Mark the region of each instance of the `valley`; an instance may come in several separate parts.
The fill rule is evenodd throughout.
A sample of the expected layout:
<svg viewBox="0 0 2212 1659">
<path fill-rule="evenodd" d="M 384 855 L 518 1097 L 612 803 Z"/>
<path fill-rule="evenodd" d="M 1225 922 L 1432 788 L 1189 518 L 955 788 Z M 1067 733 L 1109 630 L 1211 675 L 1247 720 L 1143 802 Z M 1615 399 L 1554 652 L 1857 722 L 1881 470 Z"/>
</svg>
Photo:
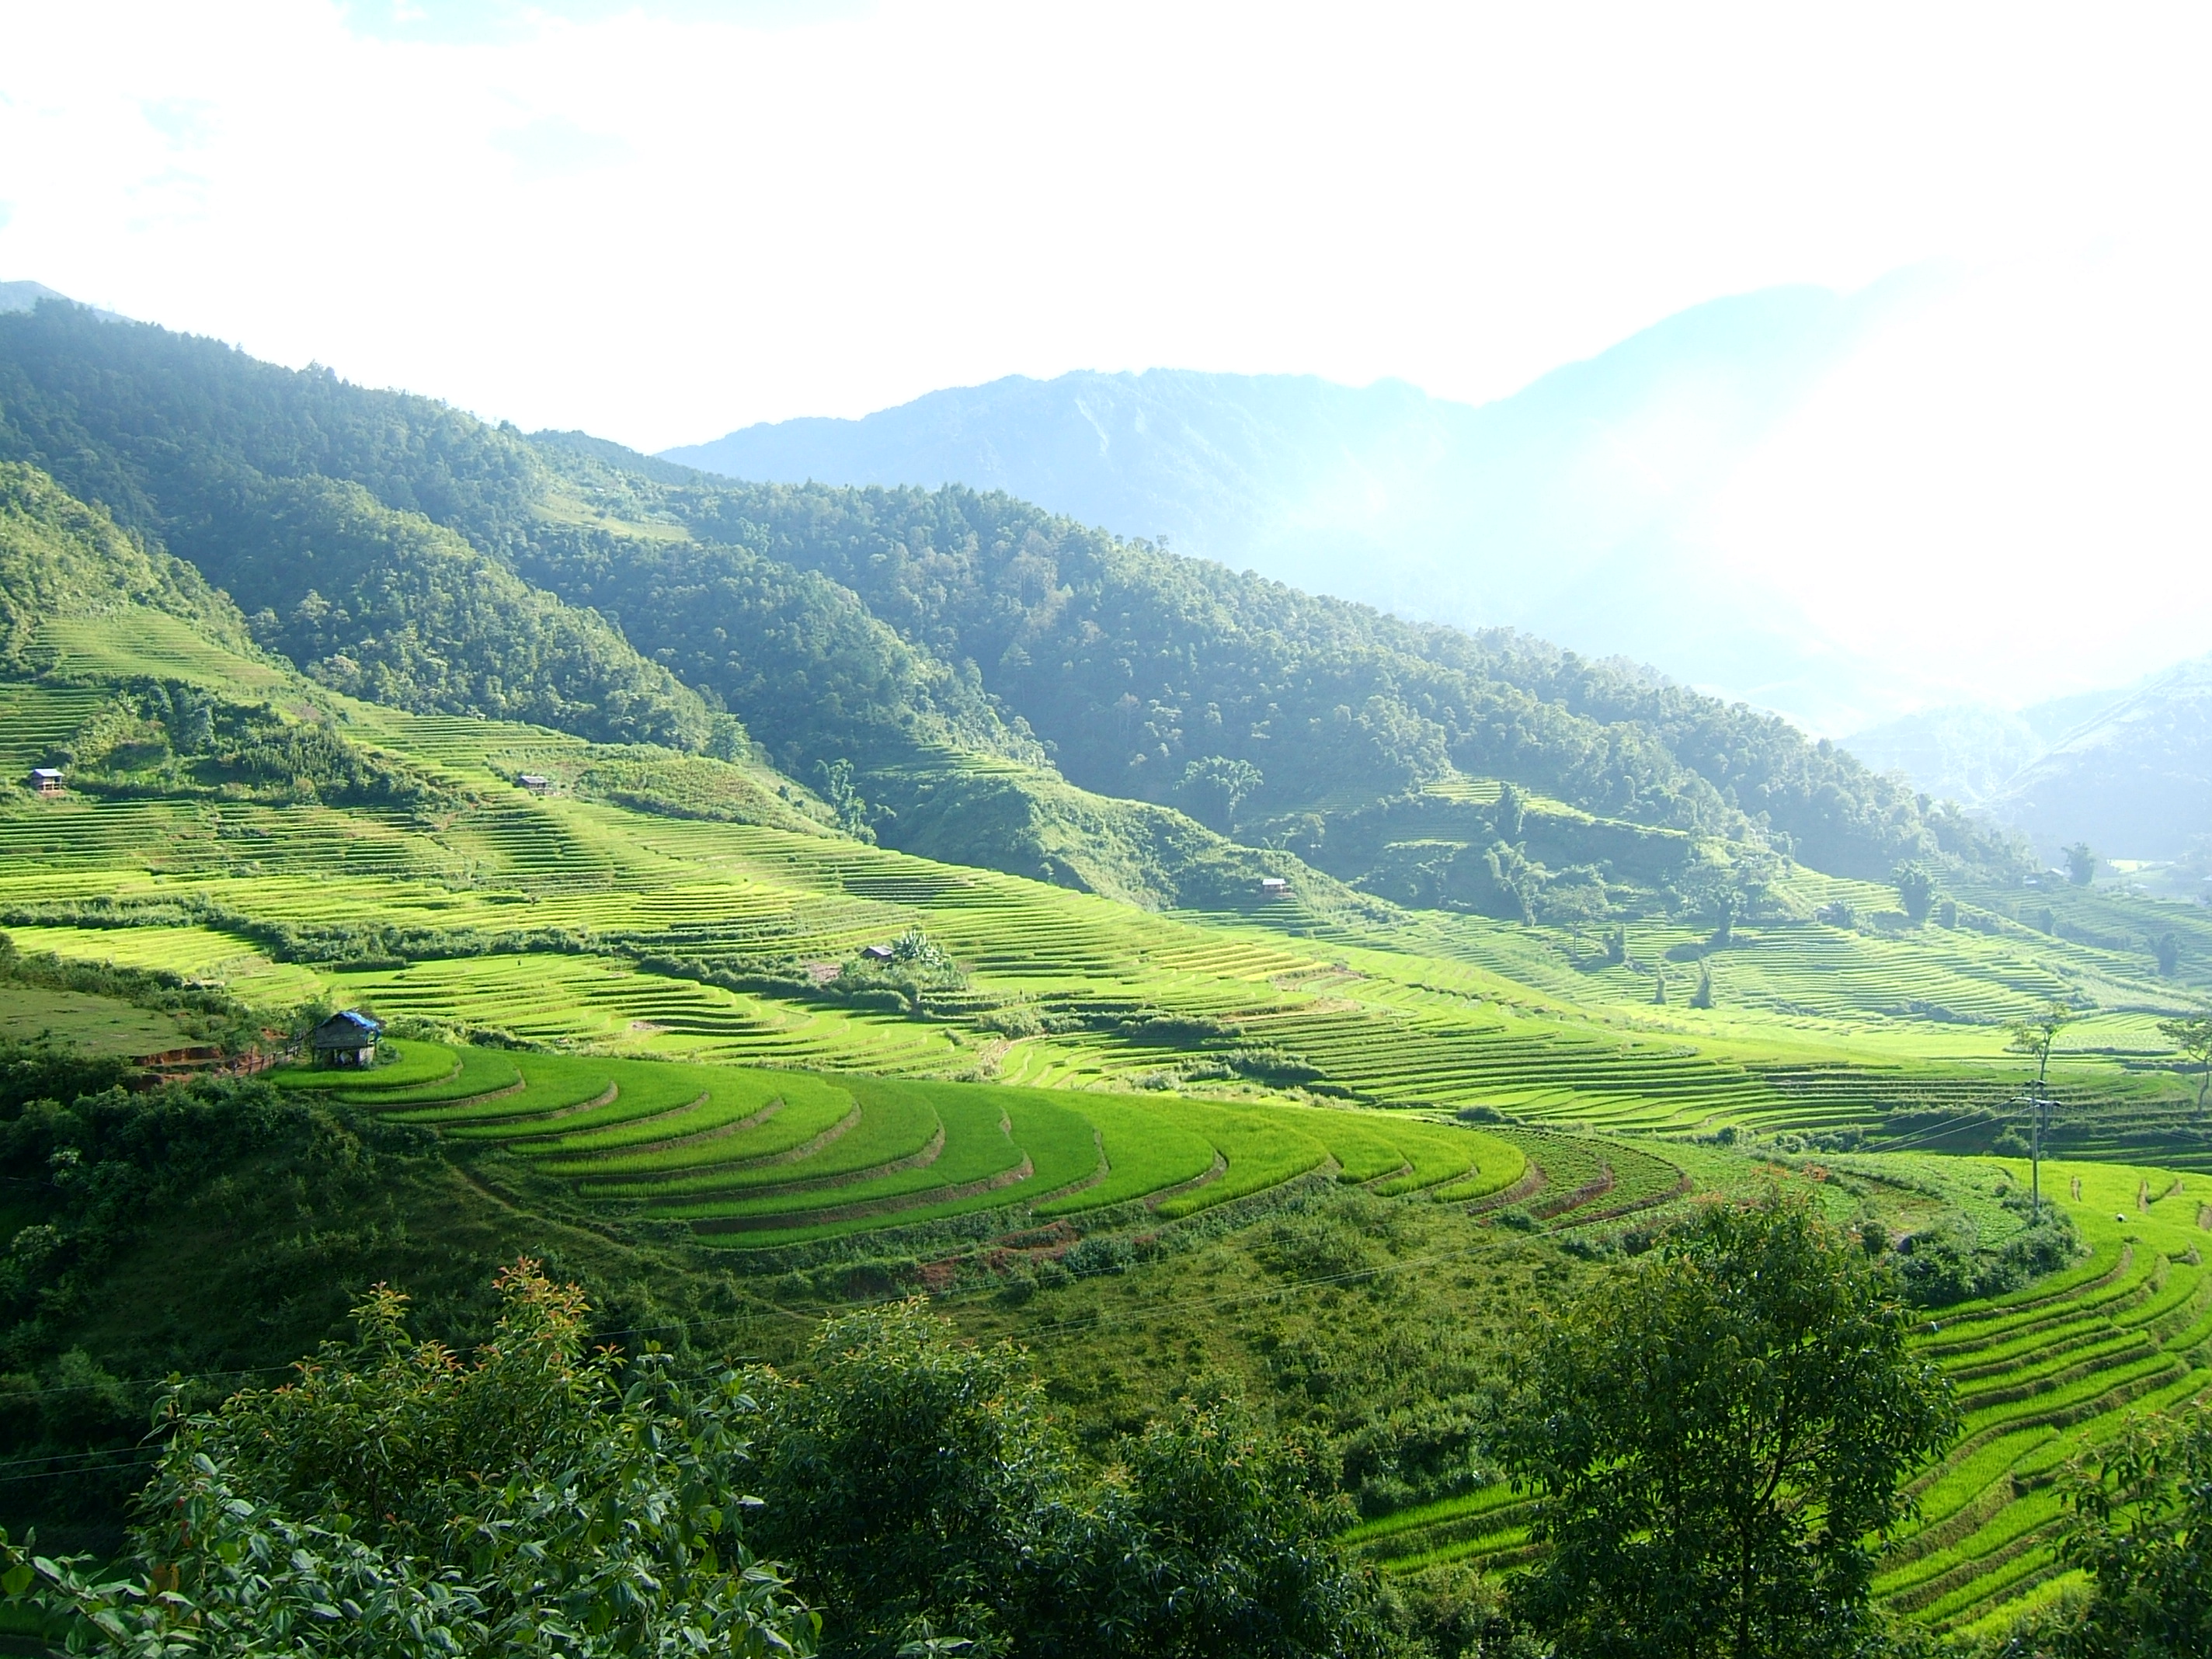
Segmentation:
<svg viewBox="0 0 2212 1659">
<path fill-rule="evenodd" d="M 1528 1509 L 1492 1461 L 1488 1413 L 1528 1334 L 1721 1208 L 1785 1193 L 1882 1266 L 1912 1305 L 1911 1352 L 1955 1389 L 1962 1432 L 1913 1482 L 1919 1513 L 1881 1543 L 1879 1605 L 1940 1635 L 1980 1641 L 2083 1583 L 2060 1552 L 2059 1476 L 2130 1421 L 2212 1389 L 2212 1121 L 2176 1030 L 2212 994 L 2212 911 L 2122 881 L 2055 878 L 2007 834 L 1758 712 L 1523 638 L 1429 630 L 1085 529 L 1001 495 L 727 484 L 571 434 L 526 439 L 445 409 L 48 304 L 0 323 L 0 1025 L 9 1237 L 0 1401 L 13 1507 L 63 1540 L 112 1549 L 161 1376 L 198 1408 L 329 1339 L 368 1286 L 404 1283 L 441 1342 L 476 1340 L 491 1271 L 521 1254 L 586 1287 L 605 1341 L 802 1368 L 823 1319 L 921 1297 L 965 1337 L 1024 1344 L 1065 1433 L 1090 1457 L 1222 1390 L 1320 1449 L 1340 1549 L 1392 1595 L 1474 1605 L 1532 1552 Z M 307 1065 L 301 1034 L 338 1009 L 381 1022 L 379 1062 L 358 1072 Z M 2020 1028 L 2050 1022 L 2049 1129 L 2032 1171 Z"/>
</svg>

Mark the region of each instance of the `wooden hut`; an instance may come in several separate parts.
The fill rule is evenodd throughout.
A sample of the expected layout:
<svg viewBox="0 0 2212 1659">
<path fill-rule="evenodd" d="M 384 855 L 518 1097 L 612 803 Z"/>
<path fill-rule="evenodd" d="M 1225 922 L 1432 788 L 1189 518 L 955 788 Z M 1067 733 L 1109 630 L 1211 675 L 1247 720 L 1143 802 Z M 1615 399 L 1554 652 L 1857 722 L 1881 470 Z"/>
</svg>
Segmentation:
<svg viewBox="0 0 2212 1659">
<path fill-rule="evenodd" d="M 42 795 L 58 795 L 63 793 L 64 775 L 58 769 L 41 767 L 31 769 L 28 780 L 29 787 L 37 793 Z"/>
<path fill-rule="evenodd" d="M 316 1066 L 339 1067 L 364 1067 L 374 1064 L 383 1026 L 377 1020 L 355 1011 L 345 1011 L 333 1015 L 312 1030 L 307 1042 Z"/>
</svg>

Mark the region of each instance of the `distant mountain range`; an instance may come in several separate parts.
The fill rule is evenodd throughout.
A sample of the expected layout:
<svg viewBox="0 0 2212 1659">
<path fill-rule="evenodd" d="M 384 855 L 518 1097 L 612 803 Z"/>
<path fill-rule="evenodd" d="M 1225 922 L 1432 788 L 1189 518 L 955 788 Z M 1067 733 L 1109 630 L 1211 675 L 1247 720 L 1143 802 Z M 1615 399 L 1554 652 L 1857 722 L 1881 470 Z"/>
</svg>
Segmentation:
<svg viewBox="0 0 2212 1659">
<path fill-rule="evenodd" d="M 0 281 L 0 313 L 30 311 L 42 300 L 66 301 L 68 296 L 36 281 L 20 280 L 16 281 Z M 88 307 L 95 316 L 106 320 L 116 321 L 124 320 L 118 313 L 95 307 Z"/>
<path fill-rule="evenodd" d="M 1875 769 L 1902 771 L 1924 793 L 1960 800 L 2027 833 L 2046 858 L 2060 847 L 2083 840 L 2107 857 L 2159 860 L 2179 858 L 2212 838 L 2212 654 L 2169 667 L 2130 687 L 2061 698 L 2014 713 L 1982 705 L 1947 706 L 1885 723 L 1846 739 L 1846 748 Z"/>
<path fill-rule="evenodd" d="M 1912 698 L 1893 671 L 1841 643 L 1778 585 L 1715 556 L 1703 520 L 1711 500 L 1749 454 L 1879 319 L 1915 294 L 1921 279 L 1907 276 L 1848 298 L 1812 287 L 1778 288 L 1697 307 L 1482 408 L 1434 398 L 1399 380 L 1353 389 L 1307 376 L 1246 376 L 1154 369 L 1140 374 L 1070 374 L 1045 382 L 1018 377 L 930 395 L 859 420 L 802 419 L 750 427 L 665 457 L 708 471 L 757 481 L 1000 489 L 1079 520 L 1313 590 L 1365 601 L 1407 616 L 1468 627 L 1511 626 L 1559 641 L 1589 656 L 1623 655 L 1834 731 Z"/>
<path fill-rule="evenodd" d="M 573 432 L 525 435 L 425 398 L 350 386 L 328 370 L 287 371 L 228 347 L 47 299 L 0 318 L 0 459 L 68 503 L 185 564 L 238 607 L 255 645 L 337 691 L 392 708 L 526 720 L 591 740 L 772 763 L 796 792 L 817 785 L 848 830 L 916 851 L 1165 905 L 1248 898 L 1256 850 L 1302 860 L 1307 890 L 1330 876 L 1408 902 L 1527 913 L 1552 875 L 1605 904 L 1660 904 L 1699 839 L 1789 850 L 1811 868 L 1881 880 L 1903 859 L 1936 858 L 2001 880 L 2016 864 L 2009 848 L 1778 718 L 1517 636 L 1425 626 L 1114 537 L 1000 493 L 730 483 Z M 15 610 L 43 626 L 61 594 L 96 608 L 101 586 L 86 563 L 27 556 Z"/>
</svg>

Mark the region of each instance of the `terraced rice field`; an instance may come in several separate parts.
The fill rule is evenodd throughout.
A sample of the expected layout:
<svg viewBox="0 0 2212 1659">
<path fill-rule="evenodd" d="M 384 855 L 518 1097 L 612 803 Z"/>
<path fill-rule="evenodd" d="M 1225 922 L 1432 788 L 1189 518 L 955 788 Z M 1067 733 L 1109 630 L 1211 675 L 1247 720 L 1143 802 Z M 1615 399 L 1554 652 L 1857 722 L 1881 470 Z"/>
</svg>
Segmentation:
<svg viewBox="0 0 2212 1659">
<path fill-rule="evenodd" d="M 219 689 L 272 689 L 284 683 L 284 675 L 275 668 L 237 655 L 206 641 L 192 625 L 179 618 L 146 608 L 134 607 L 126 611 L 101 617 L 50 620 L 40 627 L 27 655 L 42 671 L 62 677 L 99 676 L 129 679 L 140 677 L 187 681 Z"/>
<path fill-rule="evenodd" d="M 0 684 L 0 777 L 9 783 L 20 783 L 29 768 L 50 763 L 70 741 L 105 699 L 100 691 L 89 688 L 20 684 Z"/>
<path fill-rule="evenodd" d="M 953 1221 L 994 1229 L 1062 1218 L 1154 1227 L 1296 1182 L 1329 1181 L 1563 1231 L 1661 1217 L 1719 1154 L 1675 1138 L 1722 1126 L 1961 1150 L 1982 1146 L 2021 1080 L 2002 1027 L 2058 992 L 2099 1005 L 2057 1068 L 2060 1147 L 2090 1157 L 2075 1212 L 2096 1254 L 2077 1271 L 1988 1306 L 1950 1310 L 1923 1339 L 1967 1401 L 1969 1437 L 1923 1484 L 1922 1519 L 1885 1561 L 1881 1594 L 1943 1629 L 1971 1630 L 2053 1589 L 2051 1472 L 2135 1404 L 2169 1401 L 2212 1384 L 2212 1290 L 2200 1268 L 2196 1187 L 2212 1169 L 2212 1139 L 2152 1031 L 2186 988 L 2158 981 L 2127 931 L 2142 921 L 2122 899 L 2055 896 L 2054 934 L 2023 927 L 2022 895 L 1975 894 L 1978 929 L 1850 930 L 1781 919 L 1742 927 L 1726 950 L 1686 926 L 1632 921 L 1623 963 L 1607 963 L 1591 938 L 1426 912 L 1380 922 L 1286 901 L 1263 915 L 1159 915 L 995 872 L 943 865 L 808 829 L 661 817 L 593 800 L 516 793 L 514 770 L 584 764 L 587 745 L 534 727 L 342 706 L 342 720 L 471 796 L 438 815 L 203 799 L 0 799 L 0 910 L 32 914 L 7 930 L 20 947 L 217 979 L 272 1012 L 316 1000 L 461 1028 L 500 1028 L 559 1053 L 401 1041 L 399 1063 L 362 1076 L 291 1073 L 282 1080 L 434 1128 L 499 1179 L 553 1180 L 605 1212 L 663 1219 L 727 1249 L 758 1249 Z M 968 986 L 917 1018 L 801 997 L 755 995 L 643 969 L 641 959 L 827 966 L 917 927 L 959 963 Z M 1455 1554 L 1504 1564 L 1526 1542 L 1515 1495 L 1495 1488 L 1373 1521 L 1354 1539 L 1394 1564 Z M 100 693 L 65 685 L 0 684 L 0 766 L 40 764 L 98 710 Z M 442 935 L 400 966 L 274 960 L 263 926 Z M 122 641 L 55 636 L 52 653 L 175 678 L 223 673 L 159 629 Z M 1892 902 L 1886 890 L 1792 870 L 1778 890 L 1802 910 L 1842 898 L 1869 915 Z M 61 926 L 46 908 L 85 901 L 143 908 L 143 927 Z M 1307 1091 L 1237 1079 L 1225 1059 L 1260 1050 L 1295 1068 Z M 1218 1035 L 1178 1048 L 1135 1034 L 1160 1014 Z M 1719 994 L 1710 1012 L 1684 1006 L 1703 967 Z M 1443 1120 L 1483 1106 L 1511 1120 L 1488 1128 Z"/>
<path fill-rule="evenodd" d="M 480 936 L 567 936 L 561 950 L 427 951 L 402 968 L 275 962 L 251 936 L 210 928 L 23 929 L 27 946 L 221 978 L 275 1011 L 314 998 L 592 1049 L 752 1066 L 1063 1088 L 1182 1087 L 1185 1055 L 1129 1039 L 1120 1022 L 1152 1012 L 1206 1017 L 1236 1033 L 1212 1047 L 1266 1046 L 1310 1070 L 1321 1090 L 1358 1103 L 1452 1109 L 1483 1104 L 1530 1125 L 1674 1134 L 1729 1124 L 1756 1130 L 1887 1132 L 1891 1118 L 2001 1108 L 2018 1090 L 2002 1025 L 2062 987 L 2112 1007 L 2060 1073 L 2069 1151 L 2212 1170 L 2212 1134 L 2185 1109 L 2193 1091 L 2167 1066 L 2151 1028 L 2163 990 L 2103 944 L 1930 927 L 1896 935 L 1782 921 L 1740 928 L 1733 948 L 1711 951 L 1693 928 L 1632 921 L 1626 963 L 1607 964 L 1589 939 L 1424 912 L 1386 927 L 1285 902 L 1262 915 L 1155 914 L 991 871 L 948 866 L 802 829 L 656 816 L 595 800 L 522 796 L 510 783 L 516 764 L 582 765 L 594 751 L 576 739 L 523 726 L 338 705 L 342 723 L 472 793 L 472 805 L 437 815 L 228 801 L 107 799 L 0 803 L 0 910 L 88 899 L 152 905 L 198 902 L 294 928 L 384 927 Z M 925 929 L 966 971 L 970 988 L 919 1021 L 800 999 L 755 996 L 641 969 L 639 958 L 831 964 L 913 927 Z M 80 687 L 0 685 L 0 743 L 37 745 L 82 722 L 98 696 Z M 1871 912 L 1886 890 L 1794 871 L 1779 890 L 1802 904 L 1844 896 Z M 1712 968 L 1721 1004 L 1710 1012 L 1681 1006 L 1701 961 Z M 1017 1038 L 993 1028 L 1011 1003 L 1049 1028 Z M 1674 976 L 1675 1000 L 1650 1002 L 1657 970 Z M 2117 902 L 2081 923 L 2117 928 Z M 1261 1084 L 1212 1091 L 1283 1098 Z"/>
<path fill-rule="evenodd" d="M 329 1096 L 467 1143 L 489 1145 L 610 1210 L 689 1223 L 701 1237 L 738 1246 L 787 1243 L 1005 1209 L 1018 1222 L 1141 1202 L 1168 1220 L 1316 1174 L 1363 1184 L 1384 1195 L 1419 1198 L 1435 1188 L 1468 1200 L 1513 1188 L 1528 1173 L 1527 1154 L 1504 1136 L 1401 1114 L 1060 1091 L 441 1045 L 411 1040 L 387 1044 L 388 1062 L 364 1073 L 296 1068 L 274 1074 L 280 1086 Z"/>
<path fill-rule="evenodd" d="M 1966 1419 L 1960 1441 L 1914 1485 L 1920 1515 L 1887 1548 L 1875 1589 L 1881 1600 L 1942 1631 L 1979 1636 L 2067 1586 L 2052 1547 L 2060 1513 L 2057 1477 L 2069 1461 L 2113 1437 L 2130 1411 L 2154 1412 L 2212 1391 L 2212 1273 L 2202 1258 L 2212 1238 L 2201 1222 L 2212 1181 L 2155 1169 L 2093 1163 L 2045 1163 L 2045 1191 L 2073 1214 L 2090 1253 L 2078 1266 L 2009 1295 L 1931 1314 L 1916 1344 L 1953 1382 Z M 1471 1559 L 1503 1568 L 1526 1554 L 1528 1501 L 1502 1485 L 1373 1519 L 1346 1535 L 1364 1554 L 1395 1571 L 1444 1559 Z M 2005 1170 L 2014 1182 L 2026 1182 L 2025 1164 L 1977 1158 L 1975 1165 Z M 1878 1172 L 1886 1161 L 1873 1156 L 1851 1166 Z M 1546 1167 L 1568 1170 L 1565 1157 L 1554 1152 Z"/>
</svg>

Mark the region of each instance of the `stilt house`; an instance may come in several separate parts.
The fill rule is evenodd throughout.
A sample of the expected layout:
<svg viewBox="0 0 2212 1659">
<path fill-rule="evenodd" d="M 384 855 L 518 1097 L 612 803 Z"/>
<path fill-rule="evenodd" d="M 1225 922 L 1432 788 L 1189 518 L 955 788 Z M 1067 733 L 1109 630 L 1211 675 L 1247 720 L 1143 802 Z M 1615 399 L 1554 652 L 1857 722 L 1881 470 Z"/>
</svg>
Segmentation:
<svg viewBox="0 0 2212 1659">
<path fill-rule="evenodd" d="M 380 1023 L 356 1011 L 345 1011 L 334 1015 L 315 1028 L 307 1039 L 316 1066 L 341 1067 L 364 1067 L 374 1064 L 382 1029 Z"/>
</svg>

